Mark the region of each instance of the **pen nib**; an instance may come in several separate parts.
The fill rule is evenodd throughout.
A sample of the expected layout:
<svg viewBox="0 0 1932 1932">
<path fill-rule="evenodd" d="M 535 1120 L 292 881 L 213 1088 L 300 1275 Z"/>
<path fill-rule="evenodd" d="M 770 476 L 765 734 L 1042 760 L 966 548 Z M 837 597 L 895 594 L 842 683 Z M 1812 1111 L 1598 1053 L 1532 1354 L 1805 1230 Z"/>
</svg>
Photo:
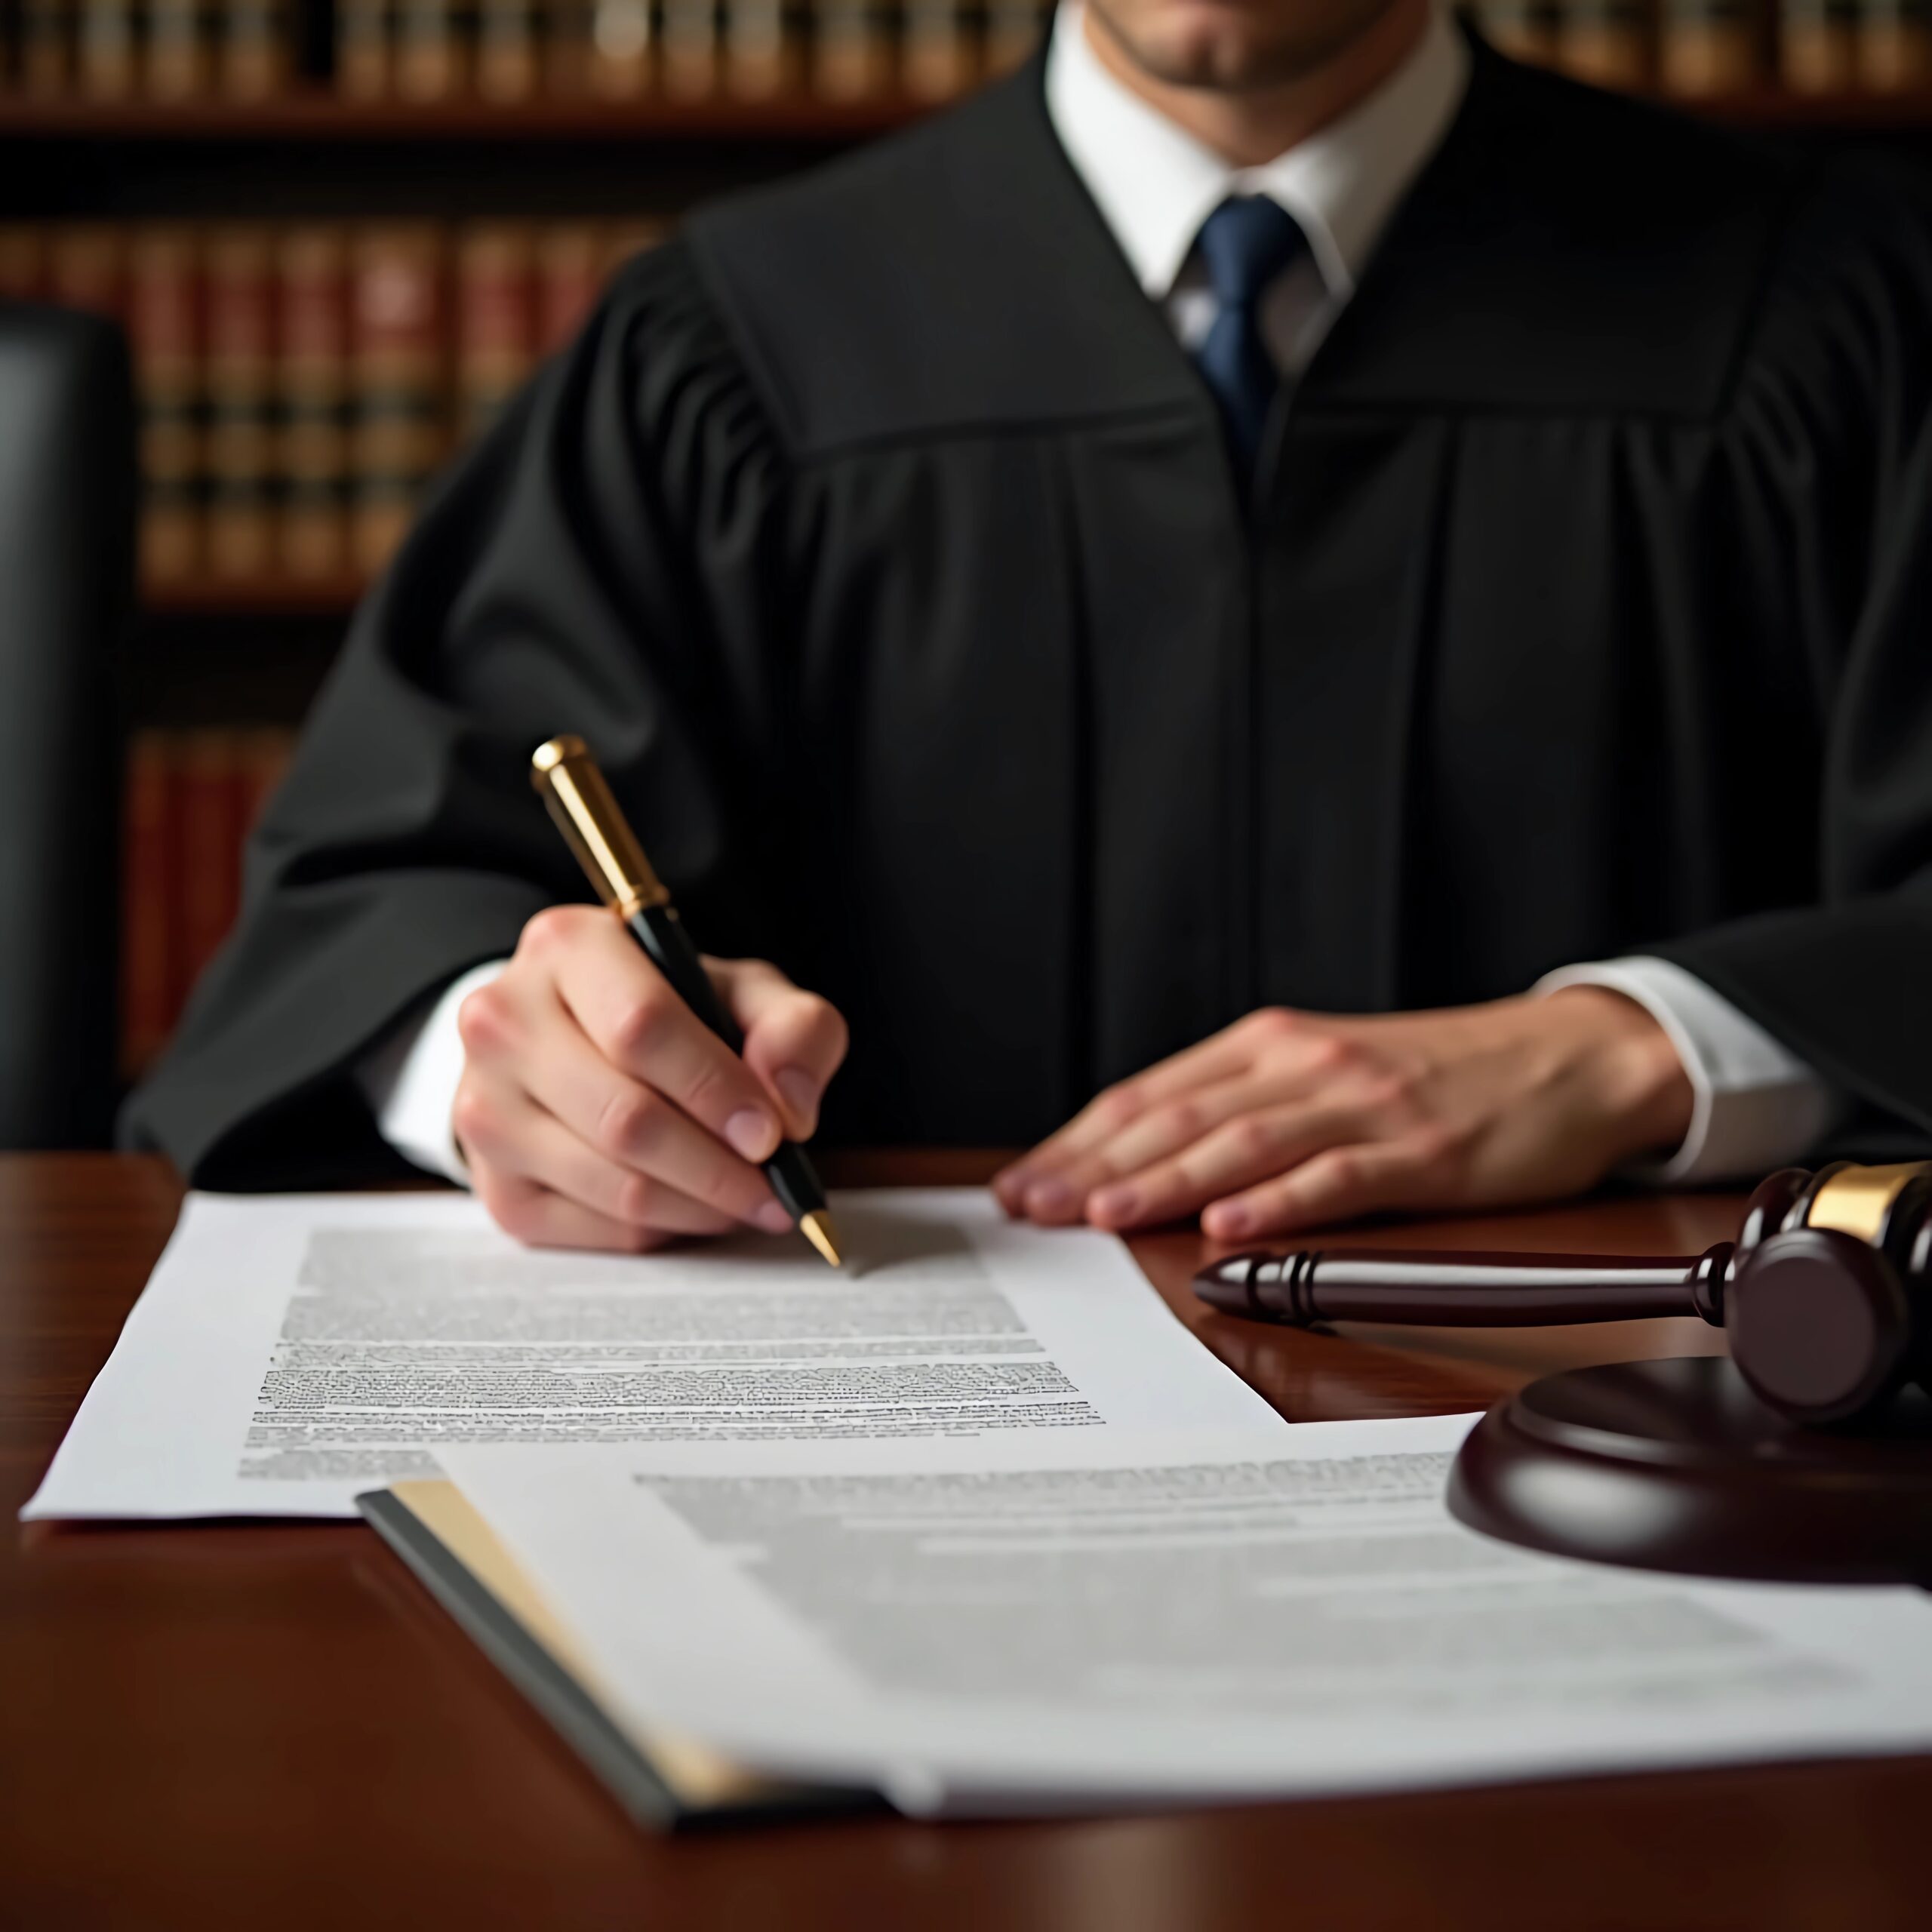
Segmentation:
<svg viewBox="0 0 1932 1932">
<path fill-rule="evenodd" d="M 806 1213 L 799 1221 L 800 1229 L 829 1265 L 835 1268 L 843 1266 L 841 1254 L 837 1243 L 836 1229 L 828 1211 L 817 1211 Z"/>
</svg>

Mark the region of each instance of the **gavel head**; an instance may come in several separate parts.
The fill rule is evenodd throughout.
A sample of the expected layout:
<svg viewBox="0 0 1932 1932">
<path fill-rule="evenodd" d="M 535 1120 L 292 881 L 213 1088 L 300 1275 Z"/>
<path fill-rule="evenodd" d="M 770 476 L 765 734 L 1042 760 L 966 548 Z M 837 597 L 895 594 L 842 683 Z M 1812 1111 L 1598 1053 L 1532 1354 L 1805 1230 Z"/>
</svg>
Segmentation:
<svg viewBox="0 0 1932 1932">
<path fill-rule="evenodd" d="M 1789 1168 L 1770 1177 L 1752 1194 L 1737 1246 L 1734 1269 L 1724 1294 L 1724 1321 L 1733 1363 L 1765 1403 L 1796 1422 L 1820 1424 L 1853 1420 L 1884 1403 L 1906 1380 L 1932 1371 L 1932 1162 L 1872 1167 L 1837 1164 L 1812 1173 Z"/>
</svg>

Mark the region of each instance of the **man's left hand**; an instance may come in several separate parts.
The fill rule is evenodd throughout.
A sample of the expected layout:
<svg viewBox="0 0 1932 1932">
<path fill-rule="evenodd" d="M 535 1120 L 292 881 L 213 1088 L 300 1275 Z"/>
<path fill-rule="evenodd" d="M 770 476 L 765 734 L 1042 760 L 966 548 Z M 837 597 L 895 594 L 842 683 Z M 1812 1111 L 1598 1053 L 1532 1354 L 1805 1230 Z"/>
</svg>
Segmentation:
<svg viewBox="0 0 1932 1932">
<path fill-rule="evenodd" d="M 1101 1094 L 1066 1126 L 997 1177 L 994 1189 L 1010 1213 L 1041 1222 L 1128 1229 L 1198 1214 L 1211 1238 L 1238 1241 L 1385 1210 L 1473 1208 L 1555 1198 L 1586 1191 L 1624 1161 L 1679 1145 L 1689 1127 L 1694 1091 L 1670 1039 L 1643 1007 L 1607 989 L 1575 986 L 1543 998 L 1518 997 L 1469 1008 L 1374 1017 L 1329 1016 L 1267 1008 Z"/>
</svg>

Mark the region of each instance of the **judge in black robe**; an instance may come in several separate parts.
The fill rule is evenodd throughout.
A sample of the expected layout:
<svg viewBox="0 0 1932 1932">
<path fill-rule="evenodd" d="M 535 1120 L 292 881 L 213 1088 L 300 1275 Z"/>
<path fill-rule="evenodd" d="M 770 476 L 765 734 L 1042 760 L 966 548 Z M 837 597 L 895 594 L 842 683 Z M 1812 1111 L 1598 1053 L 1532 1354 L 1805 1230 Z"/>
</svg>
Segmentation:
<svg viewBox="0 0 1932 1932">
<path fill-rule="evenodd" d="M 1932 254 L 1917 209 L 1876 176 L 1802 165 L 1738 138 L 1512 66 L 1478 47 L 1465 103 L 1305 376 L 1280 395 L 1244 497 L 1203 381 L 1131 275 L 1048 125 L 1038 65 L 931 123 L 808 177 L 709 208 L 621 275 L 588 328 L 441 488 L 392 571 L 367 601 L 250 857 L 245 915 L 127 1127 L 205 1184 L 278 1185 L 372 1174 L 389 1160 L 349 1070 L 422 999 L 472 963 L 509 953 L 534 912 L 585 889 L 527 783 L 531 748 L 558 731 L 586 734 L 709 950 L 769 956 L 850 1017 L 851 1057 L 826 1100 L 827 1131 L 848 1141 L 1020 1144 L 1052 1128 L 1100 1088 L 1268 1003 L 1346 1014 L 1457 1004 L 1521 992 L 1552 966 L 1640 951 L 1681 963 L 1854 1099 L 1858 1147 L 1921 1149 L 1932 1127 Z"/>
</svg>

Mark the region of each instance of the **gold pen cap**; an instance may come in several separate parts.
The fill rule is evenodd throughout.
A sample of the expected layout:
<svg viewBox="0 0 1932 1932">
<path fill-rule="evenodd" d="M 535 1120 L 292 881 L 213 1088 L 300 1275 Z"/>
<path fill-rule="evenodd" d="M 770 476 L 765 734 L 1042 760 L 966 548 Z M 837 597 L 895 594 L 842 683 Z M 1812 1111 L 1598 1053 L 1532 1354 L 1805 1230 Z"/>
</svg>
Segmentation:
<svg viewBox="0 0 1932 1932">
<path fill-rule="evenodd" d="M 581 737 L 564 734 L 543 744 L 532 756 L 532 783 L 601 897 L 626 920 L 645 908 L 668 903 L 670 895 L 654 872 L 632 828 L 617 804 L 601 770 Z"/>
</svg>

